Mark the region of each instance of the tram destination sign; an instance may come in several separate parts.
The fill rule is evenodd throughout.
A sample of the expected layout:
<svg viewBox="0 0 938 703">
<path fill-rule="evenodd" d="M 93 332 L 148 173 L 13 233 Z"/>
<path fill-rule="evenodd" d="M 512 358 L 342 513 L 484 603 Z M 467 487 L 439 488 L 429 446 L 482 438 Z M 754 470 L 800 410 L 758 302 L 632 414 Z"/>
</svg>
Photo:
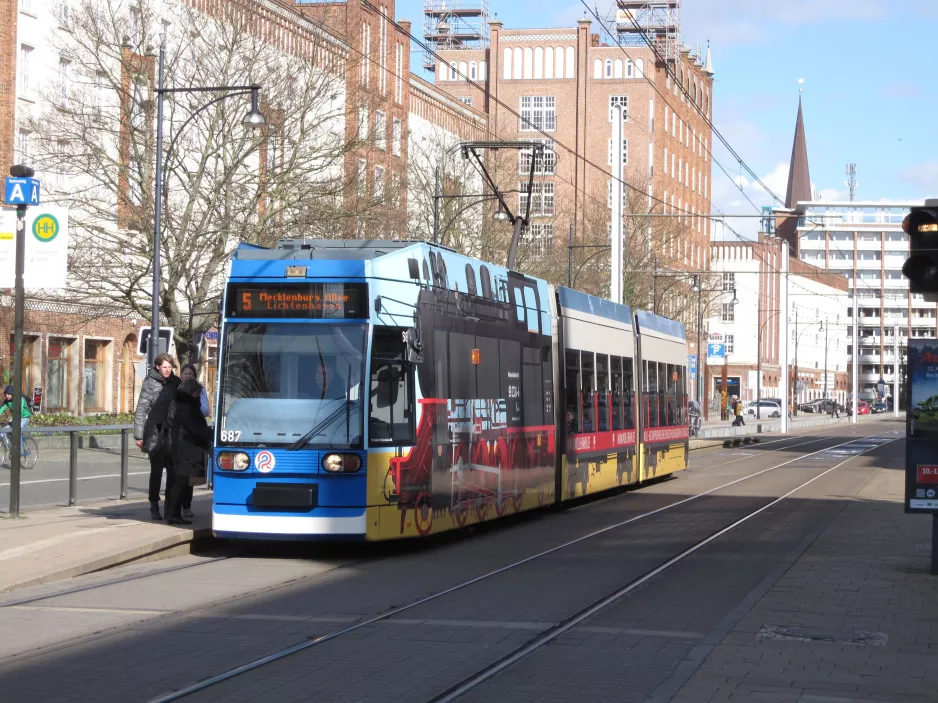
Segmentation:
<svg viewBox="0 0 938 703">
<path fill-rule="evenodd" d="M 367 286 L 363 283 L 253 283 L 249 284 L 231 284 L 228 289 L 226 313 L 229 318 L 306 318 L 343 319 L 367 317 Z"/>
</svg>

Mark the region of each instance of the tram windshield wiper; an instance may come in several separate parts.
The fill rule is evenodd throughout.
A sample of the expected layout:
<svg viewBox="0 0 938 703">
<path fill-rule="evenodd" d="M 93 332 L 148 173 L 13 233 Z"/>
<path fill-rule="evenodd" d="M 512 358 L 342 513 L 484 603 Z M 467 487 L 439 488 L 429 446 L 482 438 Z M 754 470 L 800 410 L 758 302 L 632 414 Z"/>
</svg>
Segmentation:
<svg viewBox="0 0 938 703">
<path fill-rule="evenodd" d="M 344 415 L 348 426 L 350 411 L 358 409 L 357 402 L 346 399 L 324 419 L 316 424 L 305 434 L 287 448 L 288 451 L 296 451 L 302 448 L 324 429 Z"/>
</svg>

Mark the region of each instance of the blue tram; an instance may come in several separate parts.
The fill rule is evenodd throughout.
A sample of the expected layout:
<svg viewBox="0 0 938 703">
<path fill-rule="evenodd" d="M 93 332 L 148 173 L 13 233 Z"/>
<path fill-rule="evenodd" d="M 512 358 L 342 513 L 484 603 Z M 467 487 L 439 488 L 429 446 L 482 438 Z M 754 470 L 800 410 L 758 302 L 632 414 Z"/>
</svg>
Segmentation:
<svg viewBox="0 0 938 703">
<path fill-rule="evenodd" d="M 687 467 L 688 429 L 685 330 L 679 323 L 539 280 L 426 243 L 335 240 L 283 240 L 272 249 L 241 245 L 232 258 L 224 295 L 216 418 L 213 530 L 217 536 L 264 539 L 342 537 L 376 540 L 423 536 L 673 473 Z"/>
</svg>

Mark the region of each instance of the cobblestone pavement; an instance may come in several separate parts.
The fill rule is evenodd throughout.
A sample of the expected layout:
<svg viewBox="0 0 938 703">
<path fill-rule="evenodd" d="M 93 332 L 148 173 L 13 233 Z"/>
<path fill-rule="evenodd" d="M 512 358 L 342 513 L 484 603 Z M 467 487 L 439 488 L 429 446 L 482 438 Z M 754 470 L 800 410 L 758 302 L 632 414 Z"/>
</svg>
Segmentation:
<svg viewBox="0 0 938 703">
<path fill-rule="evenodd" d="M 762 446 L 702 453 L 681 477 L 558 513 L 517 518 L 498 527 L 455 535 L 428 543 L 367 547 L 266 547 L 164 574 L 166 567 L 191 563 L 171 560 L 88 576 L 68 585 L 94 584 L 128 573 L 153 576 L 15 607 L 0 607 L 0 628 L 12 635 L 0 655 L 0 685 L 4 699 L 39 701 L 94 700 L 143 701 L 223 670 L 393 608 L 577 536 L 856 436 L 898 427 L 885 422 Z M 749 617 L 854 510 L 859 510 L 857 540 L 874 531 L 898 568 L 920 569 L 928 553 L 904 550 L 895 542 L 905 540 L 915 519 L 903 517 L 899 506 L 863 496 L 864 487 L 900 475 L 885 469 L 897 454 L 894 444 L 832 473 L 706 548 L 465 697 L 469 700 L 683 700 L 723 700 L 759 692 L 741 681 L 758 668 L 715 674 L 711 662 L 725 647 L 818 647 L 816 643 L 758 639 L 762 626 L 794 624 L 772 612 L 755 627 Z M 430 698 L 699 539 L 836 463 L 793 464 L 619 529 L 258 670 L 194 696 L 190 700 L 418 701 Z M 878 508 L 895 517 L 896 529 L 882 530 L 863 506 Z M 57 593 L 52 585 L 16 592 L 16 598 Z M 906 581 L 896 580 L 897 591 L 879 609 L 897 608 Z M 921 577 L 919 599 L 933 595 L 930 578 Z M 884 653 L 902 639 L 889 631 Z M 825 581 L 816 573 L 814 585 L 826 594 Z M 832 568 L 832 559 L 821 557 L 819 568 Z M 788 684 L 787 695 L 807 692 Z"/>
</svg>

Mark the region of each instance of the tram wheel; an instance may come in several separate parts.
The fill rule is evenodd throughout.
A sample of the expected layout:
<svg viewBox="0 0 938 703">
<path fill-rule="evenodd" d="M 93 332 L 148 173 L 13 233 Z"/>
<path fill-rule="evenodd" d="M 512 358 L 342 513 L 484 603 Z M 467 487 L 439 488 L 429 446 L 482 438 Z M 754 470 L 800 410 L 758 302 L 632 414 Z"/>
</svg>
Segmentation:
<svg viewBox="0 0 938 703">
<path fill-rule="evenodd" d="M 414 521 L 417 532 L 422 536 L 426 536 L 431 532 L 432 526 L 432 510 L 430 502 L 430 497 L 427 493 L 421 492 L 418 496 L 414 506 Z"/>
</svg>

